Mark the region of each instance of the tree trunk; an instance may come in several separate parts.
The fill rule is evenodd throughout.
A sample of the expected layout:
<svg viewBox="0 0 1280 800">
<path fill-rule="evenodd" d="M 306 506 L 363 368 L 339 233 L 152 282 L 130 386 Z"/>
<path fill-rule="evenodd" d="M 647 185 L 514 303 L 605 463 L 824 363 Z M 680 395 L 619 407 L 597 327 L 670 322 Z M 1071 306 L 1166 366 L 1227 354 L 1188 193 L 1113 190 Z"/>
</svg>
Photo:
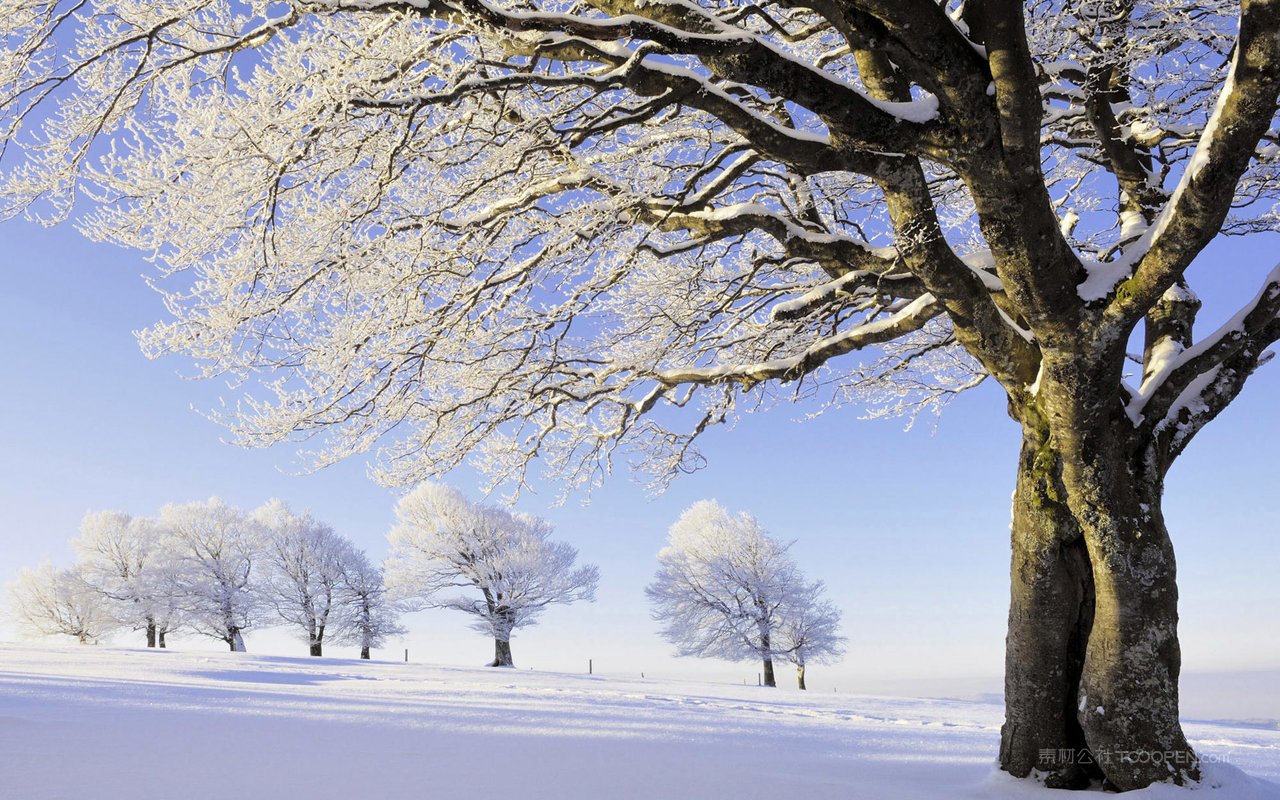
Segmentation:
<svg viewBox="0 0 1280 800">
<path fill-rule="evenodd" d="M 767 687 L 776 687 L 776 682 L 772 657 L 767 657 L 763 659 L 763 684 Z"/>
<path fill-rule="evenodd" d="M 162 649 L 166 649 L 166 630 L 162 628 L 157 631 L 158 639 L 158 647 Z"/>
<path fill-rule="evenodd" d="M 488 666 L 499 667 L 514 667 L 509 640 L 504 640 L 495 638 L 495 656 L 494 661 Z"/>
<path fill-rule="evenodd" d="M 228 632 L 228 641 L 231 652 L 247 652 L 240 629 L 238 628 L 231 628 Z"/>
<path fill-rule="evenodd" d="M 145 630 L 146 634 L 146 645 L 148 648 L 152 648 L 156 647 L 157 637 L 157 627 L 154 620 L 148 619 Z"/>
<path fill-rule="evenodd" d="M 1050 452 L 1045 432 L 1025 429 L 1011 517 L 1011 597 L 1006 644 L 1005 700 L 1007 717 L 1001 731 L 1000 762 L 1003 769 L 1021 778 L 1036 769 L 1047 773 L 1046 785 L 1057 788 L 1084 788 L 1092 777 L 1099 777 L 1076 716 L 1078 687 L 1093 614 L 1093 579 L 1083 536 L 1065 503 L 1059 466 Z"/>
<path fill-rule="evenodd" d="M 1160 476 L 1150 477 L 1106 437 L 1082 437 L 1069 445 L 1069 456 L 1058 452 L 1046 434 L 1031 428 L 1025 434 L 1013 504 L 1011 598 L 1006 655 L 1006 720 L 1001 732 L 1001 768 L 1019 777 L 1037 769 L 1047 772 L 1049 786 L 1081 789 L 1100 776 L 1112 787 L 1126 791 L 1169 779 L 1179 783 L 1198 777 L 1198 766 L 1178 723 L 1178 650 L 1175 573 L 1172 549 L 1159 512 Z"/>
<path fill-rule="evenodd" d="M 1159 506 L 1158 488 L 1142 502 L 1123 486 L 1108 487 L 1109 504 L 1125 511 L 1091 509 L 1086 535 L 1096 585 L 1095 618 L 1081 679 L 1078 714 L 1086 737 L 1109 781 L 1122 792 L 1169 779 L 1178 784 L 1199 779 L 1199 763 L 1180 726 L 1178 682 L 1181 662 L 1178 628 L 1176 569 L 1172 546 Z"/>
<path fill-rule="evenodd" d="M 798 686 L 799 690 L 805 690 L 807 689 L 805 681 L 805 666 L 803 663 L 797 665 L 797 670 Z"/>
<path fill-rule="evenodd" d="M 364 660 L 370 660 L 370 648 L 367 646 L 362 646 L 360 654 L 360 658 Z"/>
<path fill-rule="evenodd" d="M 322 648 L 323 647 L 322 642 L 316 641 L 310 642 L 309 651 L 310 656 L 315 657 L 319 657 L 323 655 Z"/>
</svg>

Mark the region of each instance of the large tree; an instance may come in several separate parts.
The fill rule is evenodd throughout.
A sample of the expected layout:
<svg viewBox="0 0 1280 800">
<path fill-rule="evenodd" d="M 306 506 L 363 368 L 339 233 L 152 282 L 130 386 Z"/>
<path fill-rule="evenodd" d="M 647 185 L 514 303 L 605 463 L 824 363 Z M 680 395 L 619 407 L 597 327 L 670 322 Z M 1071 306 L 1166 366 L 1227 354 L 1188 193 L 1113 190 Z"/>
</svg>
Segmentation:
<svg viewBox="0 0 1280 800">
<path fill-rule="evenodd" d="M 267 537 L 266 529 L 249 514 L 215 497 L 207 501 L 165 505 L 161 510 L 158 520 L 164 531 L 164 548 L 169 566 L 166 572 L 166 591 L 175 598 L 187 625 L 197 633 L 224 641 L 232 652 L 245 652 L 244 632 L 265 621 L 268 604 L 263 592 L 261 571 Z"/>
<path fill-rule="evenodd" d="M 371 563 L 363 551 L 354 548 L 349 558 L 341 563 L 341 581 L 337 598 L 344 611 L 337 618 L 338 626 L 332 635 L 336 641 L 359 645 L 361 659 L 371 659 L 371 649 L 383 646 L 388 638 L 404 634 L 407 630 L 399 624 L 400 605 L 389 598 L 382 569 Z"/>
<path fill-rule="evenodd" d="M 109 607 L 109 600 L 86 581 L 78 568 L 58 569 L 46 562 L 35 568 L 23 568 L 8 588 L 9 610 L 13 619 L 23 632 L 41 636 L 72 635 L 80 644 L 95 644 L 118 628 L 119 624 Z"/>
<path fill-rule="evenodd" d="M 1000 385 L 1023 440 L 1016 485 L 1002 767 L 1020 777 L 1041 766 L 1040 753 L 1084 749 L 1116 788 L 1196 778 L 1199 767 L 1178 723 L 1177 592 L 1173 552 L 1160 507 L 1165 475 L 1191 440 L 1236 397 L 1280 333 L 1280 273 L 1272 272 L 1221 328 L 1192 335 L 1198 305 L 1187 271 L 1216 236 L 1274 231 L 1277 150 L 1270 133 L 1280 87 L 1280 2 L 943 0 L 645 0 L 166 0 L 10 0 L 1 19 L 0 99 L 8 208 L 64 216 L 78 197 L 95 209 L 80 220 L 90 235 L 147 251 L 161 264 L 173 318 L 143 336 L 147 352 L 194 355 L 208 375 L 265 375 L 265 387 L 228 420 L 250 445 L 319 434 L 319 464 L 386 443 L 379 476 L 403 484 L 445 472 L 473 453 L 496 479 L 519 482 L 536 456 L 573 484 L 599 479 L 616 447 L 637 449 L 658 479 L 700 463 L 694 437 L 787 382 L 842 402 L 882 388 L 893 405 L 931 404 L 988 377 Z M 1050 780 L 1078 786 L 1090 775 L 1066 764 Z M 1224 270 L 1204 264 L 1203 280 L 1223 281 Z M 861 366 L 847 354 L 880 345 Z"/>
<path fill-rule="evenodd" d="M 108 600 L 107 606 L 120 624 L 135 630 L 144 630 L 147 647 L 165 646 L 165 636 L 178 624 L 179 612 L 175 599 L 166 589 L 168 570 L 162 528 L 153 520 L 117 511 L 99 511 L 86 514 L 80 524 L 80 536 L 70 542 L 78 557 L 77 568 L 84 582 Z"/>
<path fill-rule="evenodd" d="M 345 564 L 355 558 L 356 549 L 350 541 L 336 533 L 330 526 L 315 519 L 309 512 L 295 513 L 281 500 L 273 499 L 255 511 L 252 516 L 266 531 L 261 556 L 265 575 L 262 581 L 262 592 L 279 617 L 300 632 L 308 644 L 309 656 L 322 657 L 326 633 L 330 628 L 342 626 L 341 614 L 347 610 L 341 598 Z"/>
<path fill-rule="evenodd" d="M 652 605 L 651 616 L 661 623 L 661 635 L 675 646 L 678 655 L 741 660 L 760 660 L 764 686 L 775 687 L 774 657 L 787 655 L 781 640 L 781 628 L 788 605 L 807 584 L 788 552 L 791 545 L 772 538 L 751 514 L 733 514 L 715 501 L 703 500 L 688 508 L 669 529 L 668 545 L 658 553 L 659 568 L 652 583 L 644 589 Z"/>
<path fill-rule="evenodd" d="M 593 565 L 576 565 L 577 550 L 567 543 L 551 541 L 552 526 L 544 519 L 468 500 L 460 492 L 442 484 L 425 483 L 403 497 L 396 505 L 396 524 L 388 534 L 391 550 L 387 563 L 387 581 L 394 595 L 409 604 L 460 611 L 473 617 L 472 628 L 494 638 L 495 656 L 490 667 L 514 667 L 510 641 L 513 631 L 534 624 L 549 606 L 594 600 L 599 570 Z"/>
</svg>

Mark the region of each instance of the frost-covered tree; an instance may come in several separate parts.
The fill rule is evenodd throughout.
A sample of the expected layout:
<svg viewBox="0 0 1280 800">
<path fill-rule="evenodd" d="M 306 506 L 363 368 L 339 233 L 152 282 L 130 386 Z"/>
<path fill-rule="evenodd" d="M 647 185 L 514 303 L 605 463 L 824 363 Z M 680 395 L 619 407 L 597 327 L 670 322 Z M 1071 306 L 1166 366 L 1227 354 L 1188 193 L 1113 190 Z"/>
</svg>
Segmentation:
<svg viewBox="0 0 1280 800">
<path fill-rule="evenodd" d="M 567 543 L 551 541 L 552 526 L 544 519 L 470 501 L 456 490 L 440 484 L 425 483 L 403 497 L 396 506 L 396 523 L 388 536 L 392 551 L 387 563 L 388 583 L 399 597 L 414 598 L 423 606 L 458 610 L 475 617 L 471 627 L 494 638 L 495 647 L 494 667 L 513 667 L 510 640 L 513 630 L 534 624 L 548 606 L 594 600 L 599 570 L 593 565 L 575 566 L 578 551 Z"/>
<path fill-rule="evenodd" d="M 745 513 L 734 515 L 717 502 L 704 499 L 687 509 L 669 530 L 668 544 L 658 554 L 659 568 L 652 583 L 645 590 L 652 605 L 652 617 L 661 623 L 661 635 L 676 647 L 677 655 L 734 660 L 761 660 L 764 686 L 775 687 L 774 657 L 787 653 L 779 635 L 785 608 L 796 593 L 805 587 L 802 575 L 788 552 L 790 545 L 772 538 L 753 516 Z"/>
<path fill-rule="evenodd" d="M 400 606 L 389 598 L 382 569 L 371 563 L 363 551 L 354 548 L 349 557 L 340 564 L 341 580 L 337 596 L 344 611 L 338 617 L 339 627 L 333 632 L 333 639 L 339 642 L 359 645 L 361 659 L 369 659 L 371 649 L 383 646 L 388 638 L 402 634 L 406 631 L 399 623 Z"/>
<path fill-rule="evenodd" d="M 346 610 L 340 599 L 345 564 L 356 556 L 354 546 L 329 526 L 314 519 L 309 512 L 295 513 L 282 501 L 275 499 L 253 512 L 253 517 L 266 531 L 262 557 L 262 592 L 281 619 L 302 631 L 312 656 L 322 656 L 326 632 L 332 625 L 340 624 L 337 618 Z"/>
<path fill-rule="evenodd" d="M 1280 87 L 1280 4 L 1272 0 L 1026 0 L 845 0 L 834 2 L 564 0 L 9 0 L 0 19 L 0 113 L 6 210 L 66 215 L 74 198 L 88 202 L 82 225 L 92 236 L 137 248 L 158 260 L 173 318 L 142 337 L 148 353 L 187 353 L 209 374 L 265 380 L 228 420 L 249 445 L 316 435 L 318 464 L 384 444 L 380 477 L 404 485 L 443 474 L 470 455 L 496 479 L 519 483 L 535 456 L 574 486 L 601 478 L 619 448 L 661 480 L 700 463 L 695 437 L 748 406 L 818 394 L 835 405 L 869 400 L 885 410 L 931 408 L 984 379 L 998 384 L 1023 440 L 1014 502 L 1002 768 L 1025 777 L 1048 751 L 1091 750 L 1048 781 L 1081 786 L 1087 761 L 1121 790 L 1199 775 L 1178 719 L 1177 593 L 1173 547 L 1160 509 L 1165 475 L 1190 441 L 1237 396 L 1280 334 L 1280 274 L 1263 264 L 1252 286 L 1201 256 L 1215 237 L 1276 231 L 1279 150 L 1272 130 Z M 1239 311 L 1198 332 L 1195 281 L 1239 294 Z M 1170 762 L 1121 757 L 1139 751 L 1175 754 Z"/>
<path fill-rule="evenodd" d="M 47 562 L 36 568 L 23 568 L 9 587 L 9 605 L 12 617 L 23 631 L 36 635 L 67 635 L 75 637 L 80 644 L 95 644 L 118 627 L 118 622 L 108 606 L 109 601 L 85 581 L 78 569 L 57 569 Z"/>
<path fill-rule="evenodd" d="M 182 609 L 186 624 L 197 633 L 224 641 L 234 653 L 245 651 L 243 633 L 264 620 L 268 607 L 257 572 L 261 567 L 266 540 L 266 531 L 251 515 L 216 498 L 207 501 L 166 505 L 160 512 L 159 523 L 165 530 L 170 565 L 167 576 L 168 590 Z"/>
<path fill-rule="evenodd" d="M 78 556 L 77 569 L 84 582 L 108 600 L 107 606 L 120 624 L 133 630 L 144 630 L 147 647 L 165 646 L 165 637 L 178 623 L 179 611 L 166 585 L 167 575 L 163 531 L 155 521 L 118 511 L 101 511 L 87 513 L 80 524 L 80 535 L 70 543 Z"/>
<path fill-rule="evenodd" d="M 821 581 L 804 584 L 791 593 L 783 607 L 777 630 L 778 649 L 797 669 L 798 689 L 806 690 L 806 666 L 810 663 L 832 663 L 844 656 L 846 640 L 839 632 L 841 612 L 831 601 L 824 597 L 825 587 Z"/>
</svg>

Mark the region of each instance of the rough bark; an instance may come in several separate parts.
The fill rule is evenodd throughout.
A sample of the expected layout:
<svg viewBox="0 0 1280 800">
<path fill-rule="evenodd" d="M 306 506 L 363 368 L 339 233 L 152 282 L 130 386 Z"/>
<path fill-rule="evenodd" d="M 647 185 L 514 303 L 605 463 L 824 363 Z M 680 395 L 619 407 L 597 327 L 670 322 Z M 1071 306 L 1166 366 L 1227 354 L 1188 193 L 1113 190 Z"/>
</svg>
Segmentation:
<svg viewBox="0 0 1280 800">
<path fill-rule="evenodd" d="M 1107 481 L 1094 484 L 1093 492 L 1073 491 L 1073 496 L 1083 496 L 1078 514 L 1082 522 L 1095 581 L 1095 616 L 1081 679 L 1078 716 L 1086 737 L 1109 782 L 1122 791 L 1170 780 L 1179 784 L 1199 779 L 1199 764 L 1180 727 L 1178 681 L 1181 665 L 1178 632 L 1176 566 L 1171 542 L 1160 511 L 1160 478 L 1100 458 L 1097 465 L 1110 467 L 1090 477 Z"/>
<path fill-rule="evenodd" d="M 148 620 L 145 628 L 146 636 L 146 645 L 148 648 L 152 648 L 156 647 L 157 639 L 157 627 L 154 620 Z"/>
<path fill-rule="evenodd" d="M 228 631 L 227 641 L 231 652 L 247 652 L 240 628 L 229 628 Z"/>
<path fill-rule="evenodd" d="M 773 662 L 772 658 L 767 657 L 763 659 L 763 685 L 767 687 L 776 687 L 776 681 Z"/>
<path fill-rule="evenodd" d="M 1169 780 L 1179 784 L 1199 778 L 1198 762 L 1181 729 L 1178 717 L 1178 649 L 1176 571 L 1171 543 L 1160 512 L 1163 468 L 1140 444 L 1126 419 L 1087 424 L 1090 419 L 1075 417 L 1056 434 L 1026 423 L 1013 510 L 1012 541 L 1012 587 L 1006 659 L 1006 721 L 1001 733 L 1001 768 L 1022 777 L 1037 769 L 1048 773 L 1047 784 L 1063 788 L 1082 788 L 1101 776 L 1108 787 L 1126 791 Z"/>
<path fill-rule="evenodd" d="M 805 679 L 805 665 L 800 663 L 797 667 L 798 688 L 801 690 L 807 690 Z"/>
<path fill-rule="evenodd" d="M 364 660 L 370 660 L 370 648 L 367 646 L 362 646 L 360 654 L 360 658 Z"/>
<path fill-rule="evenodd" d="M 1013 505 L 1012 533 L 1011 597 L 1006 644 L 1005 702 L 1006 720 L 1001 732 L 1000 762 L 1003 769 L 1021 778 L 1037 769 L 1048 773 L 1046 784 L 1060 788 L 1084 788 L 1098 774 L 1076 716 L 1078 688 L 1093 615 L 1093 577 L 1083 537 L 1064 500 L 1059 465 L 1051 452 L 1044 431 L 1025 429 Z"/>
<path fill-rule="evenodd" d="M 488 666 L 499 667 L 514 667 L 509 640 L 495 638 L 495 657 L 493 662 Z"/>
<path fill-rule="evenodd" d="M 313 657 L 319 657 L 323 655 L 322 647 L 323 648 L 322 642 L 310 642 L 309 651 L 309 655 Z"/>
<path fill-rule="evenodd" d="M 166 649 L 166 630 L 162 628 L 158 630 L 157 634 L 158 638 L 158 647 L 162 649 Z"/>
</svg>

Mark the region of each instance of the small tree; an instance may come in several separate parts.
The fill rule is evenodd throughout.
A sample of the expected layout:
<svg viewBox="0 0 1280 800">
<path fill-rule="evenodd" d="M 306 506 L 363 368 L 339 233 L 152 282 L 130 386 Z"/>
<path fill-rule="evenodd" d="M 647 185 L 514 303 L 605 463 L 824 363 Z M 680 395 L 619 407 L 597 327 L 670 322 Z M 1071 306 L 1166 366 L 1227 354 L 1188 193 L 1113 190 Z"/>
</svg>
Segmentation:
<svg viewBox="0 0 1280 800">
<path fill-rule="evenodd" d="M 652 617 L 662 623 L 661 635 L 675 646 L 679 655 L 740 660 L 761 659 L 765 686 L 776 686 L 773 657 L 785 653 L 777 638 L 784 606 L 803 581 L 801 575 L 788 553 L 789 546 L 770 537 L 755 518 L 746 513 L 735 516 L 715 501 L 701 501 L 688 508 L 670 529 L 668 545 L 658 555 L 660 566 L 653 583 L 645 591 L 653 605 Z"/>
<path fill-rule="evenodd" d="M 844 656 L 846 639 L 838 633 L 841 616 L 840 610 L 823 595 L 826 586 L 820 581 L 801 585 L 784 605 L 777 633 L 780 647 L 785 656 L 797 669 L 798 689 L 806 690 L 805 673 L 807 663 L 831 663 Z"/>
<path fill-rule="evenodd" d="M 117 623 L 107 606 L 105 598 L 87 584 L 77 569 L 56 569 L 47 562 L 36 568 L 23 568 L 9 588 L 9 598 L 13 617 L 23 630 L 36 635 L 67 635 L 75 637 L 80 644 L 96 643 L 114 629 Z"/>
<path fill-rule="evenodd" d="M 354 547 L 329 526 L 316 520 L 307 512 L 295 515 L 283 501 L 273 500 L 254 512 L 254 519 L 264 526 L 267 533 L 264 549 L 264 565 L 266 569 L 264 588 L 267 601 L 274 607 L 280 618 L 302 630 L 308 643 L 310 656 L 321 657 L 327 629 L 343 609 L 338 598 L 345 561 L 353 557 Z"/>
<path fill-rule="evenodd" d="M 145 630 L 147 647 L 156 647 L 159 639 L 163 647 L 163 636 L 176 623 L 177 609 L 163 587 L 165 565 L 161 548 L 162 533 L 154 520 L 135 517 L 121 511 L 100 511 L 86 514 L 81 523 L 79 536 L 71 542 L 78 556 L 79 571 L 86 584 L 107 600 L 106 606 L 121 625 L 134 630 Z"/>
<path fill-rule="evenodd" d="M 353 548 L 348 558 L 341 563 L 341 580 L 338 596 L 343 612 L 338 616 L 339 626 L 333 633 L 334 641 L 360 645 L 360 659 L 370 659 L 370 649 L 382 646 L 388 637 L 404 634 L 405 630 L 398 622 L 400 607 L 388 598 L 382 570 L 371 563 L 364 552 Z"/>
<path fill-rule="evenodd" d="M 241 510 L 231 507 L 216 497 L 207 501 L 165 506 L 160 515 L 171 562 L 167 578 L 168 591 L 177 599 L 191 628 L 198 633 L 225 641 L 233 652 L 244 652 L 243 632 L 261 621 L 266 604 L 259 588 L 251 582 L 255 565 L 260 561 L 265 536 L 262 526 Z"/>
<path fill-rule="evenodd" d="M 393 554 L 388 563 L 390 583 L 406 596 L 415 596 L 424 606 L 455 609 L 475 616 L 474 629 L 493 635 L 496 653 L 491 666 L 513 667 L 510 638 L 514 629 L 531 625 L 548 605 L 594 600 L 599 571 L 592 565 L 574 567 L 577 551 L 566 543 L 549 541 L 552 528 L 546 520 L 492 506 L 471 503 L 457 491 L 439 484 L 425 483 L 403 498 L 396 507 L 397 523 L 389 535 Z M 450 589 L 476 590 L 480 594 L 446 595 Z"/>
</svg>

